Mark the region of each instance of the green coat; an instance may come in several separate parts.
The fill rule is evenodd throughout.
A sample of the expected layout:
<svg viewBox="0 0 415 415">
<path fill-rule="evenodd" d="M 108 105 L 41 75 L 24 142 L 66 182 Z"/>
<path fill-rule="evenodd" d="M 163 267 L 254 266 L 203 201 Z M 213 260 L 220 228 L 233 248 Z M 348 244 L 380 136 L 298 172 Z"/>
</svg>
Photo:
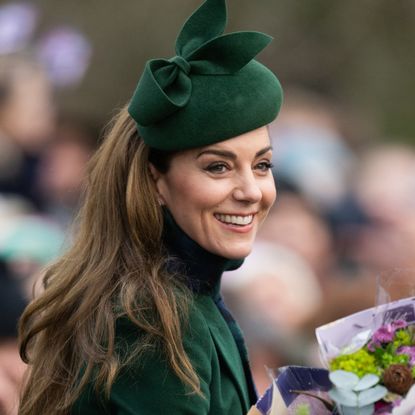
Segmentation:
<svg viewBox="0 0 415 415">
<path fill-rule="evenodd" d="M 207 295 L 196 295 L 191 311 L 189 328 L 184 335 L 184 347 L 200 379 L 201 390 L 205 398 L 187 394 L 184 386 L 162 358 L 153 355 L 136 362 L 118 377 L 112 389 L 109 402 L 102 406 L 92 391 L 86 391 L 77 402 L 70 415 L 96 415 L 106 413 L 116 415 L 153 415 L 157 414 L 180 415 L 241 415 L 247 413 L 251 405 L 249 401 L 248 389 L 238 349 L 229 329 L 212 298 Z M 121 329 L 120 335 L 128 341 L 135 330 L 130 322 Z"/>
</svg>

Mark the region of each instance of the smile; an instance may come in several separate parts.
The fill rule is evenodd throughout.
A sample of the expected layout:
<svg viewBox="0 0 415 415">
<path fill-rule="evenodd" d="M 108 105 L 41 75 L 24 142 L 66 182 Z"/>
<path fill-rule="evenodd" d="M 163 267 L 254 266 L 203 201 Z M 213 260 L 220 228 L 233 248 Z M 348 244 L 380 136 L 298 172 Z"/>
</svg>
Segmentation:
<svg viewBox="0 0 415 415">
<path fill-rule="evenodd" d="M 254 215 L 250 214 L 251 215 L 240 216 L 242 215 L 232 215 L 218 214 L 214 214 L 215 218 L 222 222 L 222 223 L 235 225 L 244 226 L 251 224 L 253 220 Z"/>
</svg>

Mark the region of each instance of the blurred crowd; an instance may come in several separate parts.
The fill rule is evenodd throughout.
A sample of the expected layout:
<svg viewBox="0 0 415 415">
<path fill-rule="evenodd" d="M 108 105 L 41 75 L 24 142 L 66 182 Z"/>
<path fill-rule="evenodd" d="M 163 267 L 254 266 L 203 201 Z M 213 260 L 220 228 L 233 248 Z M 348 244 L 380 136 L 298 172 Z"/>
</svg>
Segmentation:
<svg viewBox="0 0 415 415">
<path fill-rule="evenodd" d="M 24 55 L 13 54 L 0 56 L 0 414 L 13 414 L 16 409 L 17 392 L 25 368 L 19 358 L 16 339 L 18 318 L 31 297 L 32 286 L 41 273 L 42 268 L 59 254 L 70 241 L 70 224 L 78 204 L 87 162 L 96 147 L 97 135 L 94 127 L 86 121 L 61 114 L 55 104 L 52 85 L 43 67 L 36 60 Z"/>
<path fill-rule="evenodd" d="M 288 364 L 320 365 L 314 334 L 315 327 L 375 304 L 376 276 L 388 269 L 413 266 L 415 242 L 415 149 L 397 144 L 383 144 L 382 137 L 361 137 L 357 142 L 350 139 L 342 126 L 344 122 L 332 103 L 309 92 L 287 89 L 285 105 L 277 121 L 269 127 L 274 150 L 273 170 L 278 193 L 277 201 L 260 233 L 254 250 L 240 269 L 223 276 L 223 292 L 245 334 L 258 391 L 262 393 L 269 383 L 264 366 L 278 367 Z M 18 318 L 31 297 L 32 284 L 41 276 L 43 267 L 60 253 L 70 241 L 70 225 L 78 206 L 88 160 L 96 148 L 98 140 L 97 129 L 86 120 L 62 114 L 55 103 L 52 84 L 43 67 L 35 60 L 20 54 L 0 54 L 0 413 L 17 413 L 15 404 L 25 368 L 19 358 L 16 338 Z"/>
</svg>

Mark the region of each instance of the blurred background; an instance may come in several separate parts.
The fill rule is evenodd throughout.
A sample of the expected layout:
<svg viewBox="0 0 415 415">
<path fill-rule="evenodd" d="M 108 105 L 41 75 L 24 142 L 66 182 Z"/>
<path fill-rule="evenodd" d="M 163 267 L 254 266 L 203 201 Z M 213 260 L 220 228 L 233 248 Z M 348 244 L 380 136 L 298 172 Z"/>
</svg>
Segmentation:
<svg viewBox="0 0 415 415">
<path fill-rule="evenodd" d="M 314 337 L 315 327 L 374 304 L 376 276 L 387 269 L 414 266 L 415 234 L 415 120 L 413 96 L 415 89 L 415 1 L 376 0 L 340 2 L 284 0 L 229 0 L 229 31 L 262 30 L 276 39 L 258 58 L 277 74 L 285 90 L 285 103 L 277 121 L 269 127 L 275 153 L 274 170 L 279 198 L 259 236 L 256 248 L 240 270 L 224 276 L 223 291 L 246 336 L 255 378 L 261 393 L 269 383 L 263 366 L 276 367 L 289 363 L 320 365 Z M 62 2 L 40 0 L 28 2 L 0 2 L 0 413 L 16 413 L 15 401 L 24 368 L 18 357 L 16 341 L 16 321 L 31 296 L 31 287 L 45 265 L 54 258 L 70 243 L 70 224 L 78 206 L 86 165 L 99 143 L 103 127 L 132 94 L 147 58 L 174 56 L 174 40 L 184 20 L 200 4 L 200 0 L 97 0 Z"/>
</svg>

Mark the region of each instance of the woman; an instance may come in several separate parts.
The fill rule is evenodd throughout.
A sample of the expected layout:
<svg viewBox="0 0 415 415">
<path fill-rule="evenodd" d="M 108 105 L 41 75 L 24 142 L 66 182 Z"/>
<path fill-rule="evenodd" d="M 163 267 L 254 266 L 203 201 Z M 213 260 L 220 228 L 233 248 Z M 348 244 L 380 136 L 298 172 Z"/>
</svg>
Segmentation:
<svg viewBox="0 0 415 415">
<path fill-rule="evenodd" d="M 148 61 L 128 108 L 121 111 L 92 162 L 84 205 L 81 211 L 78 237 L 69 252 L 48 270 L 44 280 L 45 292 L 28 307 L 21 320 L 21 355 L 32 366 L 21 402 L 20 414 L 245 414 L 256 398 L 241 334 L 218 295 L 222 270 L 236 268 L 249 253 L 258 227 L 275 199 L 274 182 L 270 171 L 271 149 L 266 125 L 276 117 L 281 101 L 281 85 L 271 72 L 252 58 L 271 41 L 268 36 L 253 31 L 222 35 L 226 22 L 225 0 L 207 0 L 187 21 L 176 42 L 176 56 L 170 60 L 160 59 Z"/>
</svg>

